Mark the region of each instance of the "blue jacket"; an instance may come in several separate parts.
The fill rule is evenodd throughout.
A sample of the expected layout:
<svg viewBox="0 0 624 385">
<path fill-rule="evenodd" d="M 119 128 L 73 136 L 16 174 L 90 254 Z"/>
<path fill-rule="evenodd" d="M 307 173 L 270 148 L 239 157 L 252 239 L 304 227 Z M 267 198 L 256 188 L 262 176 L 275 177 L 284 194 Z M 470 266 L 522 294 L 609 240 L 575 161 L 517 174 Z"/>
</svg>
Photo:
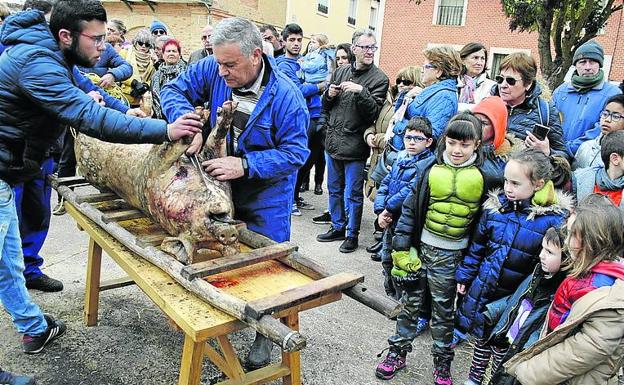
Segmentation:
<svg viewBox="0 0 624 385">
<path fill-rule="evenodd" d="M 394 219 L 398 219 L 401 213 L 401 209 L 404 201 L 411 190 L 413 180 L 419 171 L 417 165 L 419 161 L 434 156 L 428 148 L 415 156 L 409 157 L 408 153 L 404 150 L 399 152 L 390 172 L 384 178 L 377 192 L 374 204 L 374 212 L 379 215 L 385 208 L 392 213 Z"/>
<path fill-rule="evenodd" d="M 584 94 L 578 93 L 574 87 L 569 82 L 562 84 L 554 91 L 551 102 L 561 115 L 564 139 L 568 149 L 571 154 L 575 154 L 581 143 L 594 137 L 585 136 L 586 132 L 594 127 L 595 123 L 599 121 L 599 116 L 605 106 L 606 100 L 612 96 L 620 93 L 619 88 L 605 81 Z"/>
<path fill-rule="evenodd" d="M 41 11 L 31 10 L 16 13 L 7 19 L 0 30 L 0 42 L 9 47 L 0 57 L 0 178 L 12 184 L 27 180 L 39 173 L 39 164 L 50 147 L 61 134 L 64 125 L 70 125 L 92 137 L 107 141 L 126 143 L 161 143 L 167 139 L 167 127 L 164 121 L 133 118 L 113 109 L 101 106 L 85 93 L 96 89 L 104 96 L 107 104 L 113 103 L 104 91 L 92 85 L 88 80 L 76 75 L 75 68 L 70 67 L 52 35 Z"/>
<path fill-rule="evenodd" d="M 274 59 L 264 56 L 265 71 L 270 71 L 270 79 L 252 113 L 243 132 L 239 135 L 237 150 L 232 156 L 245 157 L 248 163 L 248 175 L 231 181 L 236 217 L 246 222 L 249 228 L 279 242 L 288 240 L 290 236 L 290 215 L 294 193 L 294 185 L 297 171 L 305 162 L 309 154 L 306 131 L 309 121 L 309 117 L 302 94 L 288 77 L 275 69 Z M 194 111 L 194 106 L 203 105 L 206 100 L 210 102 L 211 113 L 210 117 L 212 126 L 216 124 L 217 108 L 222 106 L 225 101 L 230 100 L 232 91 L 219 75 L 219 66 L 214 56 L 210 56 L 192 65 L 175 79 L 164 86 L 160 95 L 164 113 L 168 120 L 173 121 L 185 113 Z"/>
<path fill-rule="evenodd" d="M 558 193 L 558 203 L 547 207 L 534 205 L 529 200 L 510 202 L 499 189 L 489 193 L 489 197 L 483 206 L 483 211 L 468 251 L 463 261 L 456 270 L 456 281 L 469 287 L 463 302 L 457 313 L 456 323 L 461 330 L 469 332 L 478 338 L 482 338 L 484 322 L 483 313 L 486 304 L 513 293 L 521 282 L 531 273 L 538 262 L 542 239 L 549 227 L 559 228 L 572 206 L 571 198 L 563 193 Z"/>
<path fill-rule="evenodd" d="M 299 89 L 306 100 L 306 104 L 311 118 L 317 118 L 321 116 L 322 104 L 320 93 L 317 84 L 305 83 L 302 76 L 302 71 L 299 63 L 297 59 L 287 58 L 284 54 L 275 59 L 277 64 L 277 68 L 283 72 L 288 78 L 290 78 Z"/>
<path fill-rule="evenodd" d="M 548 311 L 557 289 L 566 276 L 564 272 L 558 272 L 547 279 L 539 263 L 535 268 L 533 273 L 526 278 L 518 287 L 513 294 L 488 304 L 484 315 L 491 329 L 486 335 L 488 343 L 497 346 L 507 346 L 507 340 L 506 335 L 518 314 L 518 310 L 523 300 L 529 300 L 533 307 L 519 330 L 515 340 L 506 352 L 497 371 L 493 375 L 490 383 L 500 385 L 510 385 L 520 384 L 515 379 L 505 372 L 503 364 L 516 354 L 533 345 L 538 339 Z"/>
<path fill-rule="evenodd" d="M 101 77 L 107 73 L 110 73 L 114 76 L 116 83 L 127 79 L 131 77 L 133 73 L 132 66 L 116 52 L 113 46 L 106 42 L 105 49 L 101 54 L 100 58 L 96 64 L 92 68 L 84 67 L 79 67 L 79 70 L 85 73 L 95 73 Z"/>
<path fill-rule="evenodd" d="M 408 106 L 403 119 L 395 124 L 393 128 L 394 135 L 392 139 L 392 143 L 393 147 L 399 150 L 403 150 L 403 138 L 408 120 L 415 116 L 420 116 L 428 118 L 433 128 L 433 135 L 436 140 L 441 136 L 445 129 L 448 122 L 458 111 L 457 81 L 454 79 L 446 79 L 433 84 L 423 89 Z"/>
</svg>

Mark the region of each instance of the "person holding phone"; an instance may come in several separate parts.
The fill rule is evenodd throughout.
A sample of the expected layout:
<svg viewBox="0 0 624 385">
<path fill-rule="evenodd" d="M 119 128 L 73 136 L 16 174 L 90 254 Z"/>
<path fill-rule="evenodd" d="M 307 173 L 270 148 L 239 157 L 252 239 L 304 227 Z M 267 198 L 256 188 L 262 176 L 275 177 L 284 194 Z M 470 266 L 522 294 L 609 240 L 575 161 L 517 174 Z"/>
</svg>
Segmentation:
<svg viewBox="0 0 624 385">
<path fill-rule="evenodd" d="M 535 60 L 527 54 L 518 52 L 509 55 L 502 60 L 500 68 L 500 74 L 494 78 L 498 84 L 493 93 L 501 98 L 506 104 L 508 115 L 508 132 L 525 142 L 527 147 L 534 148 L 548 155 L 560 155 L 570 160 L 571 156 L 564 142 L 562 130 L 557 110 L 541 97 L 542 90 L 536 80 L 537 68 Z M 539 137 L 546 130 L 542 129 L 536 129 L 538 136 L 534 134 L 535 124 L 548 127 L 547 133 L 542 141 Z"/>
</svg>

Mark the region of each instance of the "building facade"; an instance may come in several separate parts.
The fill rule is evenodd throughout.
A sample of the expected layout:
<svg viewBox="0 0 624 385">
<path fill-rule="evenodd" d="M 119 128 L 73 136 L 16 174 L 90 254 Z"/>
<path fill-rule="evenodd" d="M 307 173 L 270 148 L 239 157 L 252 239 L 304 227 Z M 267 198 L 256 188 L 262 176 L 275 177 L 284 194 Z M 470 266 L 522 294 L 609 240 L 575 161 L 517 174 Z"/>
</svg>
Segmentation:
<svg viewBox="0 0 624 385">
<path fill-rule="evenodd" d="M 539 56 L 537 44 L 538 36 L 537 32 L 529 33 L 510 32 L 509 27 L 509 20 L 504 14 L 499 0 L 425 0 L 419 6 L 408 0 L 385 1 L 380 58 L 380 67 L 392 78 L 400 68 L 409 65 L 421 65 L 424 59 L 421 51 L 436 45 L 451 45 L 458 49 L 468 42 L 482 42 L 489 50 L 488 67 L 493 73 L 497 73 L 499 63 L 506 54 L 517 51 L 523 51 L 533 56 L 539 62 Z M 624 77 L 624 28 L 623 11 L 621 10 L 612 15 L 603 33 L 596 38 L 605 50 L 605 73 L 611 81 L 620 82 Z"/>
<path fill-rule="evenodd" d="M 183 57 L 188 57 L 191 52 L 201 47 L 200 34 L 203 27 L 209 22 L 214 25 L 220 20 L 227 17 L 238 16 L 246 17 L 258 24 L 270 24 L 283 26 L 286 19 L 286 0 L 198 0 L 194 1 L 184 0 L 151 0 L 147 2 L 138 0 L 125 2 L 118 0 L 103 0 L 102 2 L 107 11 L 108 19 L 117 18 L 123 20 L 128 30 L 127 39 L 131 39 L 139 28 L 148 28 L 154 19 L 159 20 L 167 27 L 171 36 L 182 42 Z"/>
</svg>

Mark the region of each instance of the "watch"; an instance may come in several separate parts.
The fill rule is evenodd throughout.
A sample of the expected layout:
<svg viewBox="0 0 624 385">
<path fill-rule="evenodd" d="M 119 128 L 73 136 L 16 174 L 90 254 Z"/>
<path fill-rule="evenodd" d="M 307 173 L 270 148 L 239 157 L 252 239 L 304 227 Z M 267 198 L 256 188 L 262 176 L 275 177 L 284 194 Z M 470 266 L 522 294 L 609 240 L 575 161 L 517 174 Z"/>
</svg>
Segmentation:
<svg viewBox="0 0 624 385">
<path fill-rule="evenodd" d="M 244 155 L 241 159 L 242 163 L 243 171 L 244 171 L 244 175 L 245 177 L 249 177 L 249 168 L 247 159 Z"/>
</svg>

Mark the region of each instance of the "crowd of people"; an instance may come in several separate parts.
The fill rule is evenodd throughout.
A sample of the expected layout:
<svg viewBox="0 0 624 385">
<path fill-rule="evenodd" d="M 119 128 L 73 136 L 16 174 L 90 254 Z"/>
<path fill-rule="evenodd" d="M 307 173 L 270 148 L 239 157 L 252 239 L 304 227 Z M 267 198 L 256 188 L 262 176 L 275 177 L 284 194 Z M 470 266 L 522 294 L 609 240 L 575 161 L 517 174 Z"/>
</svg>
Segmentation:
<svg viewBox="0 0 624 385">
<path fill-rule="evenodd" d="M 445 45 L 424 49 L 422 65 L 408 65 L 397 72 L 394 82 L 373 62 L 379 46 L 374 31 L 358 30 L 348 43 L 333 44 L 324 33 L 312 33 L 305 49 L 303 28 L 293 22 L 279 31 L 272 25 L 257 26 L 243 18 L 229 18 L 200 30 L 201 48 L 183 58 L 182 45 L 158 19 L 126 41 L 127 28 L 121 19 L 109 19 L 98 0 L 78 0 L 78 7 L 69 0 L 27 0 L 22 11 L 10 16 L 1 6 L 0 71 L 0 240 L 0 299 L 23 337 L 24 352 L 35 354 L 66 331 L 65 323 L 41 311 L 26 290 L 63 291 L 63 283 L 43 273 L 41 252 L 52 214 L 64 214 L 63 200 L 52 210 L 47 176 L 55 172 L 61 177 L 76 175 L 72 128 L 96 137 L 127 143 L 158 143 L 187 136 L 193 138 L 187 154 L 199 152 L 207 136 L 193 106 L 208 105 L 214 126 L 219 106 L 230 99 L 238 103 L 228 141 L 228 156 L 204 162 L 204 169 L 219 180 L 231 180 L 236 216 L 252 229 L 279 242 L 290 239 L 291 218 L 316 209 L 302 193 L 324 194 L 323 181 L 327 178 L 327 206 L 312 222 L 331 226 L 315 238 L 319 242 L 340 242 L 339 253 L 357 251 L 363 215 L 375 216 L 376 243 L 366 248 L 383 273 L 386 294 L 404 304 L 384 356 L 374 372 L 379 379 L 391 380 L 405 365 L 415 339 L 431 328 L 434 384 L 452 385 L 451 368 L 455 347 L 472 335 L 475 348 L 466 384 L 603 384 L 618 373 L 624 352 L 624 260 L 624 94 L 605 79 L 603 48 L 593 39 L 575 48 L 571 79 L 551 92 L 539 77 L 535 58 L 522 52 L 506 55 L 493 79 L 488 72 L 488 50 L 483 43 L 471 42 L 458 51 Z M 270 363 L 272 343 L 258 333 L 245 363 L 250 370 Z M 0 384 L 34 384 L 33 377 L 13 375 L 0 369 Z M 373 213 L 365 213 L 364 197 L 373 201 Z"/>
</svg>

